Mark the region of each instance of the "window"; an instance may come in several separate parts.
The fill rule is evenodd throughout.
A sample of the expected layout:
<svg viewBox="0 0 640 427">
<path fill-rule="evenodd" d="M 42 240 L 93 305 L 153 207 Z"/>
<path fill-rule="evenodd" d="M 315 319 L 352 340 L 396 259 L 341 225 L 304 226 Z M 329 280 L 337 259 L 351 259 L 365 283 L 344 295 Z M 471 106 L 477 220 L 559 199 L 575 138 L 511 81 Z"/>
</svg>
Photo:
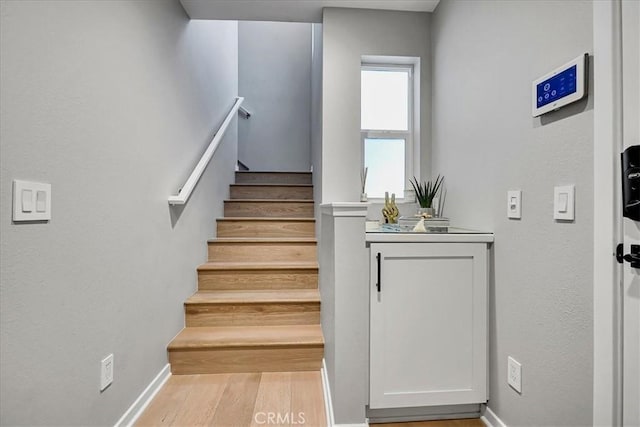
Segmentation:
<svg viewBox="0 0 640 427">
<path fill-rule="evenodd" d="M 383 198 L 386 192 L 395 193 L 397 199 L 403 199 L 413 173 L 413 142 L 414 138 L 413 121 L 413 65 L 381 65 L 363 64 L 361 71 L 361 137 L 363 148 L 364 167 L 368 167 L 368 174 L 365 191 L 370 198 Z"/>
<path fill-rule="evenodd" d="M 365 192 L 372 198 L 384 197 L 385 190 L 390 194 L 395 193 L 397 197 L 403 197 L 405 187 L 404 183 L 405 173 L 405 147 L 406 143 L 404 139 L 365 138 L 364 140 L 365 152 L 364 164 L 368 169 L 368 173 Z"/>
</svg>

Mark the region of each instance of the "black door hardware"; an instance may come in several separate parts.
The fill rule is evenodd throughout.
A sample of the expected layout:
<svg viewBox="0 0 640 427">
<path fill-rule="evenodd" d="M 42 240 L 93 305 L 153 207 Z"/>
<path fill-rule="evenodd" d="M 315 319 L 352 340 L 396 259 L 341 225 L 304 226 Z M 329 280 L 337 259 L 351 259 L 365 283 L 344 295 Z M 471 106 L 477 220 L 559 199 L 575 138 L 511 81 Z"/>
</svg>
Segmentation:
<svg viewBox="0 0 640 427">
<path fill-rule="evenodd" d="M 623 216 L 636 221 L 640 221 L 640 145 L 635 145 L 627 148 L 621 155 L 622 167 L 622 188 L 623 210 Z"/>
<path fill-rule="evenodd" d="M 380 292 L 381 290 L 381 254 L 379 251 L 376 256 L 377 262 L 377 282 L 376 287 L 377 285 L 377 291 Z"/>
<path fill-rule="evenodd" d="M 619 263 L 623 263 L 625 261 L 629 262 L 632 268 L 640 268 L 640 245 L 631 245 L 631 252 L 628 254 L 623 254 L 624 250 L 623 248 L 623 244 L 618 244 L 616 251 L 616 257 Z"/>
</svg>

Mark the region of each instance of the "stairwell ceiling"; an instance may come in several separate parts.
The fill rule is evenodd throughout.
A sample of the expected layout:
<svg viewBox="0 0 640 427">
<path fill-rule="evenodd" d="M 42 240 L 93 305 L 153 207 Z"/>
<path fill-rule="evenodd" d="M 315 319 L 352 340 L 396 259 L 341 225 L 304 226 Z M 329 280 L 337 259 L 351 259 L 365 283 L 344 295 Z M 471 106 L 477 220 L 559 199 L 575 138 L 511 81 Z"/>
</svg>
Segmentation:
<svg viewBox="0 0 640 427">
<path fill-rule="evenodd" d="M 326 7 L 369 9 L 422 12 L 433 12 L 440 0 L 180 0 L 189 17 L 193 19 L 238 20 L 271 21 L 300 22 L 309 22 L 322 23 L 322 9 Z"/>
</svg>

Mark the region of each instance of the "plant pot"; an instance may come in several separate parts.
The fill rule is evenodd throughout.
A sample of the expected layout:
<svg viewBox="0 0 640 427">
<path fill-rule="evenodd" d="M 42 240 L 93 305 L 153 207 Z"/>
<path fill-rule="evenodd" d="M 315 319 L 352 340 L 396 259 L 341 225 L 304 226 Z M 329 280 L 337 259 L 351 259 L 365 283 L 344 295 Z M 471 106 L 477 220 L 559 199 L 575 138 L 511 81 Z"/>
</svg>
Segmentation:
<svg viewBox="0 0 640 427">
<path fill-rule="evenodd" d="M 425 215 L 425 214 L 430 217 L 435 217 L 435 209 L 431 207 L 427 208 L 418 208 L 418 215 Z"/>
</svg>

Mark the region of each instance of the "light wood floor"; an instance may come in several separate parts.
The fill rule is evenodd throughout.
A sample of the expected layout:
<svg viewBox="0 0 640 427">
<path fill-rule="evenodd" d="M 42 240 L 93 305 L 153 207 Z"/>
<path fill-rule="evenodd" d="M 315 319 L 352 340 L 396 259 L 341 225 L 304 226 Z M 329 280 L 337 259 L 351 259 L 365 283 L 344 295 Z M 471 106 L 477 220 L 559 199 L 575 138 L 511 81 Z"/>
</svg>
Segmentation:
<svg viewBox="0 0 640 427">
<path fill-rule="evenodd" d="M 376 427 L 485 427 L 485 424 L 479 419 L 462 419 L 458 420 L 446 420 L 430 421 L 416 422 L 394 423 L 375 424 L 371 424 L 371 426 Z"/>
<path fill-rule="evenodd" d="M 137 426 L 198 426 L 249 427 L 302 425 L 323 427 L 327 425 L 326 419 L 321 376 L 319 371 L 303 371 L 301 372 L 286 372 L 229 374 L 174 375 L 168 381 L 136 423 Z"/>
<path fill-rule="evenodd" d="M 225 374 L 175 375 L 170 378 L 139 419 L 135 426 L 170 426 L 181 427 L 198 426 L 237 427 L 292 426 L 323 427 L 327 426 L 321 376 L 319 371 Z M 485 427 L 480 419 L 434 421 L 378 424 L 372 424 L 373 427 Z"/>
</svg>

